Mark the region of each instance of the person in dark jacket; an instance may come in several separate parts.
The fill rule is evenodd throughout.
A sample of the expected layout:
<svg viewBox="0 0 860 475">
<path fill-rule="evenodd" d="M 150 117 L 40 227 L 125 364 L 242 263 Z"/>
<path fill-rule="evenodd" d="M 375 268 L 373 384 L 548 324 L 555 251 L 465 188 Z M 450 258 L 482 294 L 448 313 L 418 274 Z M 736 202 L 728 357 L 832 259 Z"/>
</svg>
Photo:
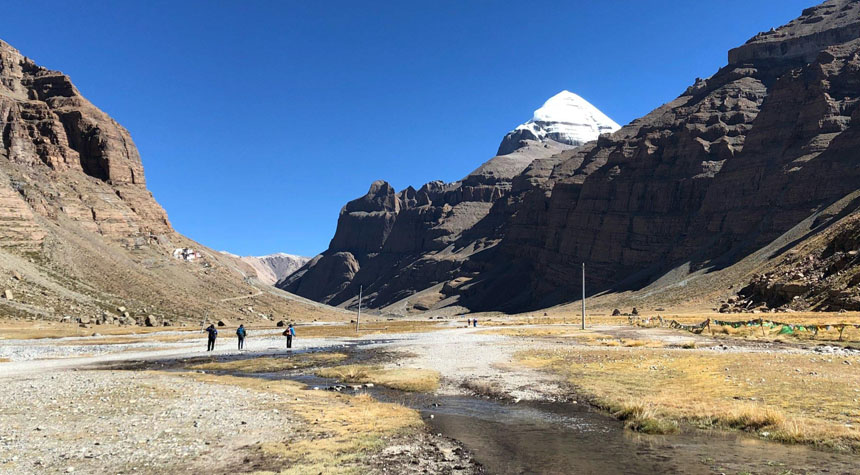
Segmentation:
<svg viewBox="0 0 860 475">
<path fill-rule="evenodd" d="M 211 325 L 204 330 L 208 333 L 208 342 L 207 351 L 213 351 L 215 348 L 215 343 L 217 336 L 218 332 L 214 325 L 210 324 Z"/>
<path fill-rule="evenodd" d="M 244 347 L 244 341 L 247 333 L 245 329 L 243 324 L 240 324 L 239 328 L 237 329 L 236 333 L 238 340 L 238 350 L 242 350 Z"/>
</svg>

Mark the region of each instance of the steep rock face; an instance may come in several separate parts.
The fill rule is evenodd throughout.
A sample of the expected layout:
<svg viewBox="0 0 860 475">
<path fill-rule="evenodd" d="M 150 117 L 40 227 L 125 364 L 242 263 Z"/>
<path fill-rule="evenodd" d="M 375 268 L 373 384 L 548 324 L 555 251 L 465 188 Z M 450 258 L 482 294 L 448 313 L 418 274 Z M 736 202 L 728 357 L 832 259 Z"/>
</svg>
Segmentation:
<svg viewBox="0 0 860 475">
<path fill-rule="evenodd" d="M 692 269 L 725 267 L 769 242 L 817 210 L 857 189 L 860 182 L 852 156 L 856 154 L 856 104 L 860 96 L 858 35 L 850 33 L 860 21 L 860 3 L 835 0 L 804 12 L 803 17 L 773 32 L 761 35 L 729 54 L 729 64 L 707 80 L 698 80 L 682 96 L 612 135 L 571 153 L 569 158 L 555 165 L 547 180 L 530 184 L 520 198 L 502 247 L 509 258 L 529 257 L 529 301 L 561 299 L 575 290 L 568 284 L 576 279 L 581 261 L 589 263 L 591 290 L 639 288 L 685 261 Z"/>
<path fill-rule="evenodd" d="M 82 226 L 113 238 L 126 238 L 130 236 L 165 232 L 171 229 L 166 214 L 147 190 L 140 157 L 128 132 L 111 118 L 83 98 L 67 76 L 38 66 L 9 45 L 0 41 L 0 165 L 4 184 L 9 183 L 36 214 L 53 219 L 59 212 L 79 222 Z M 41 242 L 38 233 L 26 233 L 31 244 L 37 245 Z M 14 218 L 15 212 L 0 215 L 0 219 Z"/>
<path fill-rule="evenodd" d="M 573 146 L 550 138 L 545 135 L 520 142 L 510 154 L 493 157 L 461 180 L 453 183 L 430 182 L 417 189 L 409 187 L 397 193 L 386 181 L 374 182 L 366 195 L 348 203 L 341 211 L 336 232 L 327 251 L 276 285 L 290 292 L 330 304 L 346 306 L 355 306 L 360 287 L 364 287 L 365 305 L 377 307 L 393 305 L 429 287 L 440 286 L 440 291 L 423 295 L 414 302 L 404 302 L 398 312 L 456 305 L 461 293 L 470 287 L 465 283 L 486 268 L 487 259 L 501 238 L 501 229 L 510 211 L 502 207 L 493 211 L 495 203 L 511 191 L 514 178 L 536 159 L 549 157 L 569 149 Z M 567 117 L 568 122 L 553 122 L 553 126 L 566 127 L 576 134 L 576 140 L 595 137 L 604 129 L 592 123 L 591 118 L 603 114 L 577 97 L 577 103 L 560 112 L 550 99 L 540 115 L 560 120 Z M 559 102 L 574 95 L 564 92 L 555 98 Z"/>
<path fill-rule="evenodd" d="M 173 231 L 165 213 L 147 189 L 140 157 L 127 131 L 81 95 L 66 75 L 40 67 L 0 40 L 0 281 L 13 297 L 0 299 L 0 318 L 42 319 L 82 324 L 199 324 L 203 319 L 259 320 L 277 315 L 304 318 L 338 318 L 338 313 L 272 289 L 258 289 L 242 277 L 254 271 L 241 260 L 211 251 Z M 173 257 L 176 248 L 193 248 L 199 257 L 191 261 Z"/>
</svg>

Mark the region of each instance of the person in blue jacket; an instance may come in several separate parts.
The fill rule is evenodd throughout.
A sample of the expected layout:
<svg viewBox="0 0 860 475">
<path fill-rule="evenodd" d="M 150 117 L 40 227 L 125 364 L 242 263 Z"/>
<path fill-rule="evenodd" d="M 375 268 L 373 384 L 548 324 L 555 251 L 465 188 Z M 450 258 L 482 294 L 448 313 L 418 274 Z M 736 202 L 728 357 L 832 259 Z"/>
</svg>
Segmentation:
<svg viewBox="0 0 860 475">
<path fill-rule="evenodd" d="M 238 350 L 242 350 L 244 347 L 244 341 L 247 333 L 245 328 L 243 324 L 240 324 L 240 325 L 237 330 L 236 333 L 238 340 Z"/>
<path fill-rule="evenodd" d="M 291 349 L 292 345 L 292 340 L 295 335 L 295 331 L 293 325 L 289 324 L 287 329 L 283 332 L 283 334 L 286 338 L 286 348 Z"/>
</svg>

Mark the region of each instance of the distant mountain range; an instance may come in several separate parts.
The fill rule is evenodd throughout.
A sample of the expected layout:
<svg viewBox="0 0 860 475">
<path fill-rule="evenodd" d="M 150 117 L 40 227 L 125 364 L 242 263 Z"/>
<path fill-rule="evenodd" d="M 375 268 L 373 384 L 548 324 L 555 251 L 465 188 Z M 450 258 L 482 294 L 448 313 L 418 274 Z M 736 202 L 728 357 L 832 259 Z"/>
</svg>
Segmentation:
<svg viewBox="0 0 860 475">
<path fill-rule="evenodd" d="M 258 279 L 263 283 L 269 285 L 273 285 L 277 282 L 286 278 L 300 268 L 311 259 L 308 257 L 298 256 L 285 253 L 276 253 L 271 255 L 259 256 L 250 256 L 240 257 L 240 259 L 253 267 L 257 274 Z M 236 257 L 239 257 L 233 254 L 227 253 Z"/>
<path fill-rule="evenodd" d="M 548 101 L 533 118 L 504 137 L 497 156 L 455 183 L 430 182 L 420 188 L 397 191 L 381 180 L 372 184 L 367 194 L 344 205 L 330 248 L 277 285 L 282 288 L 322 302 L 353 308 L 360 287 L 364 287 L 365 304 L 393 313 L 487 310 L 517 311 L 541 308 L 578 299 L 582 263 L 588 268 L 588 290 L 597 305 L 691 305 L 721 307 L 720 300 L 745 302 L 737 311 L 804 309 L 860 309 L 860 289 L 850 277 L 860 265 L 853 244 L 860 190 L 860 1 L 832 0 L 806 10 L 787 25 L 761 33 L 728 53 L 728 63 L 711 77 L 696 80 L 680 96 L 616 131 L 613 122 L 580 98 L 566 91 Z M 728 298 L 742 288 L 739 298 Z"/>
</svg>

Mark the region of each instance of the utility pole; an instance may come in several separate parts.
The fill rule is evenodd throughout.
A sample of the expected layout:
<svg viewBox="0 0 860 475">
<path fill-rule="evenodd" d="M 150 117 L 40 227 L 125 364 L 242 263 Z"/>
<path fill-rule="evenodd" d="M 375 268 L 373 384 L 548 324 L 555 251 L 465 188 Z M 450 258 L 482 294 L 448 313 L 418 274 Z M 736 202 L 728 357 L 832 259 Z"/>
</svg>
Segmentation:
<svg viewBox="0 0 860 475">
<path fill-rule="evenodd" d="M 585 277 L 585 264 L 583 261 L 582 266 L 582 299 L 581 297 L 582 305 L 582 312 L 581 329 L 585 331 L 585 325 L 586 303 Z"/>
<path fill-rule="evenodd" d="M 361 306 L 363 290 L 363 285 L 361 285 L 360 288 L 359 298 L 358 305 L 358 312 L 356 322 L 356 332 L 359 332 L 360 326 Z"/>
</svg>

